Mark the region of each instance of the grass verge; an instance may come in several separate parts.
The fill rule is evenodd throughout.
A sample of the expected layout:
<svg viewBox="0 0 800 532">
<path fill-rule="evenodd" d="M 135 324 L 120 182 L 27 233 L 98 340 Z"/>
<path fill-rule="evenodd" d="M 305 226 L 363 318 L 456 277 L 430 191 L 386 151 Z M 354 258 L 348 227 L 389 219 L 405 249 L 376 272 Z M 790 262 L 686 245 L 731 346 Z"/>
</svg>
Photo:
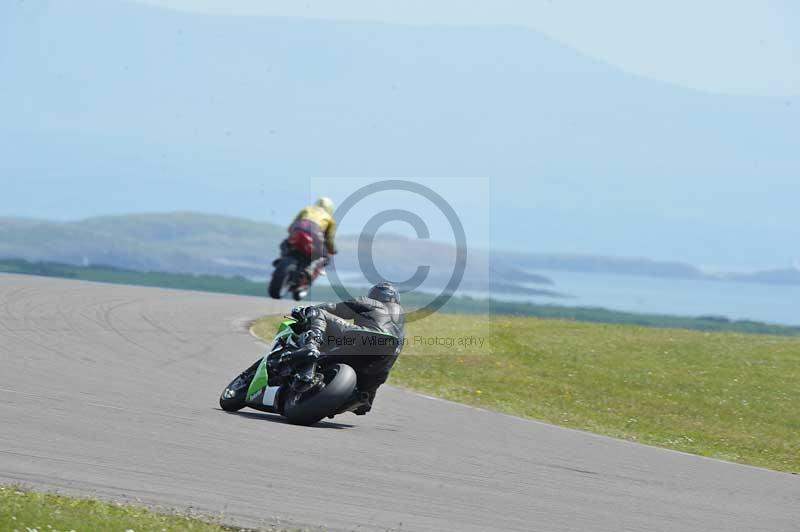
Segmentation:
<svg viewBox="0 0 800 532">
<path fill-rule="evenodd" d="M 0 487 L 0 530 L 27 532 L 34 530 L 38 532 L 85 532 L 130 531 L 141 532 L 156 531 L 229 532 L 242 529 L 226 527 L 190 517 L 157 513 L 138 507 L 103 502 L 95 500 L 32 492 L 13 487 Z"/>
<path fill-rule="evenodd" d="M 791 472 L 800 471 L 800 338 L 638 327 L 627 325 L 603 325 L 522 317 L 437 314 L 407 326 L 407 346 L 391 374 L 390 383 L 442 398 L 569 427 L 706 456 Z M 278 320 L 270 316 L 254 324 L 254 333 L 271 339 Z M 458 338 L 484 337 L 484 347 L 458 345 Z M 432 337 L 455 339 L 454 345 L 429 345 Z"/>
</svg>

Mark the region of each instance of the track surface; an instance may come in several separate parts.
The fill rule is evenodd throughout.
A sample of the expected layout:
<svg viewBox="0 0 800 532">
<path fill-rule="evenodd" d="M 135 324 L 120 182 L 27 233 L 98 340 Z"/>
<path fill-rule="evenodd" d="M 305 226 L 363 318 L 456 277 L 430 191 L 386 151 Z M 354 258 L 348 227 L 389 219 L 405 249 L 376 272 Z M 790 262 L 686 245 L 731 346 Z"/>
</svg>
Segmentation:
<svg viewBox="0 0 800 532">
<path fill-rule="evenodd" d="M 99 284 L 0 274 L 0 483 L 20 482 L 31 486 L 174 507 L 192 507 L 208 515 L 224 515 L 225 521 L 249 526 L 281 522 L 348 530 L 684 531 L 796 531 L 800 529 L 800 477 L 690 456 L 495 414 L 384 387 L 370 416 L 357 417 L 350 414 L 312 428 L 290 426 L 267 414 L 226 414 L 216 407 L 222 387 L 264 350 L 243 328 L 249 317 L 285 311 L 291 304 L 263 299 Z"/>
</svg>

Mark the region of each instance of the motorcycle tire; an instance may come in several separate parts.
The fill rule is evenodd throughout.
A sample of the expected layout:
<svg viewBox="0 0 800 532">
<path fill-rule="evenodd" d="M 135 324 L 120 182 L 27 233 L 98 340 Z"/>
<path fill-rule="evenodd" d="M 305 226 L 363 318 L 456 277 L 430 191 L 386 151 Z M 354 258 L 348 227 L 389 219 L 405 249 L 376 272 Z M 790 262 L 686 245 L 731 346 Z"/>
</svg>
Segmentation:
<svg viewBox="0 0 800 532">
<path fill-rule="evenodd" d="M 223 391 L 220 396 L 219 401 L 220 407 L 224 410 L 230 412 L 238 411 L 246 405 L 246 400 L 247 392 L 251 382 L 255 375 L 261 360 L 259 360 L 250 367 L 235 378 Z"/>
<path fill-rule="evenodd" d="M 283 292 L 287 289 L 293 275 L 297 267 L 296 261 L 292 258 L 286 257 L 278 261 L 273 272 L 268 288 L 268 293 L 271 298 L 276 299 L 281 299 Z"/>
<path fill-rule="evenodd" d="M 356 386 L 356 372 L 347 364 L 337 364 L 331 368 L 332 378 L 322 389 L 310 395 L 303 393 L 290 392 L 286 399 L 284 406 L 284 415 L 290 423 L 298 425 L 312 425 L 325 418 L 338 412 L 339 408 L 350 398 Z"/>
</svg>

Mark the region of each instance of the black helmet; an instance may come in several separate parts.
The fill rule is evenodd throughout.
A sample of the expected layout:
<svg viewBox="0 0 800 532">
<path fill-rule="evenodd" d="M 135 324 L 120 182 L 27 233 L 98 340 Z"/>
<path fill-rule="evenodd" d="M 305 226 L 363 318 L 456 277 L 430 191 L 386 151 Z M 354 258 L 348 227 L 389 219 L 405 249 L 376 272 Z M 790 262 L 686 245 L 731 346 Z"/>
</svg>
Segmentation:
<svg viewBox="0 0 800 532">
<path fill-rule="evenodd" d="M 373 286 L 368 293 L 368 297 L 384 303 L 400 303 L 400 294 L 390 282 L 382 282 Z"/>
</svg>

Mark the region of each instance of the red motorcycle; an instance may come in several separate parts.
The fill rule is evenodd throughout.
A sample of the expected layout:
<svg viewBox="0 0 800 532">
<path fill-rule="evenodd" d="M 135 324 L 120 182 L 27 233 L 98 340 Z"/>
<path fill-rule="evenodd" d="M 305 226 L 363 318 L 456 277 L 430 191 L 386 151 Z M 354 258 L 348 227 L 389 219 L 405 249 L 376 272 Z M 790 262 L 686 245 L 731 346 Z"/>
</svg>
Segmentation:
<svg viewBox="0 0 800 532">
<path fill-rule="evenodd" d="M 327 258 L 315 259 L 315 243 L 312 235 L 305 231 L 297 230 L 291 233 L 289 237 L 281 246 L 282 256 L 273 262 L 274 270 L 268 288 L 269 296 L 275 299 L 280 299 L 290 292 L 295 300 L 299 301 L 306 297 L 311 285 L 322 272 L 327 262 Z M 310 274 L 309 268 L 315 260 L 317 263 Z"/>
</svg>

